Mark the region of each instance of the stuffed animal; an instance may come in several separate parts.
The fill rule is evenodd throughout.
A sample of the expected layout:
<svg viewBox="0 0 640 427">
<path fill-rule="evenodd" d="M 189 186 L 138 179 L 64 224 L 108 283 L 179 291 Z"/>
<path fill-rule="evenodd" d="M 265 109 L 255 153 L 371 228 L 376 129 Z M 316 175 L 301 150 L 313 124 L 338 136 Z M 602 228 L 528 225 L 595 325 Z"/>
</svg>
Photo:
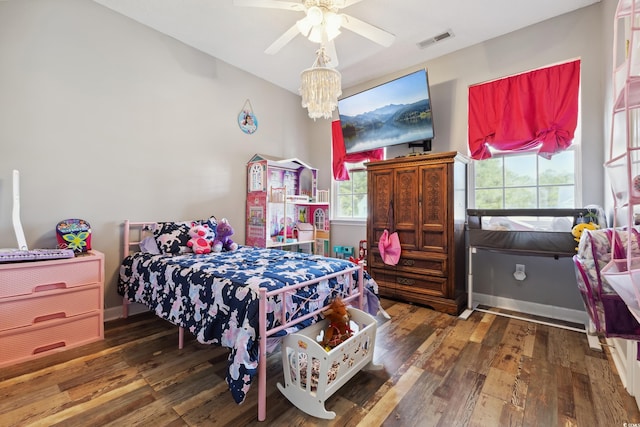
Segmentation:
<svg viewBox="0 0 640 427">
<path fill-rule="evenodd" d="M 575 241 L 579 244 L 582 234 L 584 230 L 595 230 L 600 228 L 599 225 L 592 222 L 582 222 L 584 223 L 579 223 L 575 225 L 572 229 L 571 233 L 573 236 Z M 576 245 L 576 251 L 578 251 L 578 247 Z"/>
<path fill-rule="evenodd" d="M 322 342 L 323 347 L 328 351 L 337 346 L 352 336 L 353 333 L 350 327 L 350 318 L 345 304 L 339 296 L 331 302 L 328 309 L 322 312 L 323 317 L 329 320 L 329 324 L 324 331 L 324 334 Z"/>
<path fill-rule="evenodd" d="M 199 224 L 193 223 L 193 224 L 188 233 L 191 239 L 187 243 L 187 245 L 194 253 L 199 254 L 206 254 L 212 252 L 213 233 L 209 226 L 204 224 Z"/>
<path fill-rule="evenodd" d="M 226 218 L 223 218 L 218 222 L 216 232 L 216 237 L 213 243 L 212 249 L 214 252 L 231 251 L 235 251 L 239 246 L 229 237 L 234 234 L 234 230 Z"/>
</svg>

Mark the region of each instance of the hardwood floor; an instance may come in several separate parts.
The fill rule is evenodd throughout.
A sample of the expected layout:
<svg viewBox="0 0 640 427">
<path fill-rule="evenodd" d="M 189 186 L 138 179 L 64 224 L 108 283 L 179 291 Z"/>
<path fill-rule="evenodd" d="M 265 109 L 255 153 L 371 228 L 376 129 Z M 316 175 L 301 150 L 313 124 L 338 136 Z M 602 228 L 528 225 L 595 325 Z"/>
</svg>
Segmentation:
<svg viewBox="0 0 640 427">
<path fill-rule="evenodd" d="M 580 333 L 476 311 L 466 321 L 421 307 L 383 299 L 383 304 L 392 318 L 389 322 L 380 316 L 374 361 L 385 366 L 381 371 L 361 371 L 327 401 L 326 408 L 339 414 L 331 422 L 310 417 L 290 404 L 275 387 L 282 379 L 280 352 L 273 353 L 268 360 L 267 422 L 257 422 L 257 387 L 252 388 L 246 402 L 239 406 L 234 403 L 223 380 L 228 350 L 202 345 L 187 336 L 184 350 L 177 350 L 177 329 L 149 313 L 107 323 L 104 341 L 0 369 L 0 425 L 129 426 L 283 425 L 374 426 L 622 426 L 626 423 L 640 423 L 640 414 L 634 400 L 623 388 L 607 350 L 601 353 L 590 350 L 585 336 Z"/>
</svg>

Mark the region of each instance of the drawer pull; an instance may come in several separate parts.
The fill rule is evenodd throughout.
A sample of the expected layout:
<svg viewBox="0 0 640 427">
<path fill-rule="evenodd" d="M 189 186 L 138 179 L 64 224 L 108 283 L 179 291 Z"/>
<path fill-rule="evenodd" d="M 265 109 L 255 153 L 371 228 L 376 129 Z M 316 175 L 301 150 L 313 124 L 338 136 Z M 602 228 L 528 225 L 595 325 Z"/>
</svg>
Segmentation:
<svg viewBox="0 0 640 427">
<path fill-rule="evenodd" d="M 50 320 L 62 318 L 66 318 L 66 313 L 64 312 L 56 312 L 58 313 L 54 313 L 37 317 L 33 320 L 34 325 L 36 323 L 45 322 Z"/>
<path fill-rule="evenodd" d="M 57 283 L 53 283 L 49 284 L 39 285 L 34 288 L 34 292 L 40 292 L 59 289 L 66 289 L 67 287 L 65 282 L 59 282 Z"/>
<path fill-rule="evenodd" d="M 33 350 L 33 355 L 48 351 L 58 348 L 61 348 L 66 346 L 66 342 L 62 341 L 60 342 L 59 342 L 39 347 Z"/>
<path fill-rule="evenodd" d="M 407 260 L 403 260 L 403 265 L 406 266 L 414 266 L 415 263 L 414 260 L 409 259 Z"/>
<path fill-rule="evenodd" d="M 411 285 L 415 284 L 415 280 L 406 278 L 398 277 L 397 279 L 397 283 L 404 285 Z"/>
</svg>

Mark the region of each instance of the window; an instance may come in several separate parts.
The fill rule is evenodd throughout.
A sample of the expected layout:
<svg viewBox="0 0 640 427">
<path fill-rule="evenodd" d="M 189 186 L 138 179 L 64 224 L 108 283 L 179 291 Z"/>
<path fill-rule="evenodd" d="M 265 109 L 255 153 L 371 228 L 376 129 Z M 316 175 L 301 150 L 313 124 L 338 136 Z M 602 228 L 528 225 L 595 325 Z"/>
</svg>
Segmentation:
<svg viewBox="0 0 640 427">
<path fill-rule="evenodd" d="M 250 169 L 250 191 L 262 191 L 264 186 L 264 169 L 262 165 L 254 162 Z"/>
<path fill-rule="evenodd" d="M 326 231 L 325 223 L 325 213 L 323 209 L 317 209 L 314 213 L 314 225 L 316 229 L 322 231 Z"/>
<path fill-rule="evenodd" d="M 475 209 L 496 209 L 573 208 L 578 206 L 576 183 L 575 163 L 576 151 L 574 147 L 556 154 L 549 160 L 539 156 L 534 152 L 514 154 L 498 154 L 486 160 L 474 161 L 474 175 Z"/>
<path fill-rule="evenodd" d="M 349 172 L 350 179 L 346 181 L 333 181 L 333 215 L 334 219 L 343 220 L 366 220 L 367 216 L 367 173 L 362 162 L 355 164 L 347 164 L 347 168 Z"/>
</svg>

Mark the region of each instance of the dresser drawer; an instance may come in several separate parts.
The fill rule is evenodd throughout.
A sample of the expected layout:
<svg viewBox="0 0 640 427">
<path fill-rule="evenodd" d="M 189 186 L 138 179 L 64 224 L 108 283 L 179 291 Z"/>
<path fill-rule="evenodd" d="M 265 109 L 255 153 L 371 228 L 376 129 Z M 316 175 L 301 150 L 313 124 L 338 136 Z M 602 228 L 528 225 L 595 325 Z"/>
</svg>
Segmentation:
<svg viewBox="0 0 640 427">
<path fill-rule="evenodd" d="M 396 289 L 418 293 L 422 293 L 435 296 L 447 296 L 447 279 L 441 277 L 418 274 L 398 273 L 395 278 Z"/>
<path fill-rule="evenodd" d="M 447 257 L 439 254 L 434 254 L 426 257 L 424 253 L 417 253 L 409 251 L 402 251 L 401 256 L 398 262 L 395 266 L 384 264 L 380 255 L 379 249 L 372 249 L 372 267 L 382 268 L 417 274 L 424 274 L 445 277 L 448 275 L 448 268 Z"/>
<path fill-rule="evenodd" d="M 397 265 L 397 270 L 404 272 L 418 274 L 424 274 L 438 276 L 442 277 L 447 276 L 447 258 L 442 256 L 424 257 L 426 256 L 419 257 L 411 253 L 402 253 L 401 257 Z"/>
<path fill-rule="evenodd" d="M 27 295 L 42 291 L 57 289 L 66 289 L 78 286 L 103 282 L 103 265 L 104 259 L 102 255 L 93 253 L 70 259 L 4 264 L 0 264 L 0 298 L 22 295 Z"/>
<path fill-rule="evenodd" d="M 390 293 L 395 289 L 396 285 L 396 275 L 394 270 L 389 271 L 384 269 L 375 268 L 373 269 L 369 269 L 369 272 L 378 285 L 380 291 L 382 294 L 382 289 L 384 289 L 384 296 L 392 296 Z"/>
<path fill-rule="evenodd" d="M 70 318 L 85 313 L 100 310 L 102 305 L 102 287 L 100 283 L 55 291 L 42 291 L 26 296 L 22 296 L 0 299 L 0 331 L 15 328 L 34 325 L 56 319 Z"/>
<path fill-rule="evenodd" d="M 0 332 L 0 366 L 3 366 L 28 360 L 34 357 L 82 345 L 102 339 L 104 334 L 101 312 L 85 313 L 68 319 L 60 319 L 52 320 L 33 326 L 12 329 L 7 331 Z"/>
</svg>

